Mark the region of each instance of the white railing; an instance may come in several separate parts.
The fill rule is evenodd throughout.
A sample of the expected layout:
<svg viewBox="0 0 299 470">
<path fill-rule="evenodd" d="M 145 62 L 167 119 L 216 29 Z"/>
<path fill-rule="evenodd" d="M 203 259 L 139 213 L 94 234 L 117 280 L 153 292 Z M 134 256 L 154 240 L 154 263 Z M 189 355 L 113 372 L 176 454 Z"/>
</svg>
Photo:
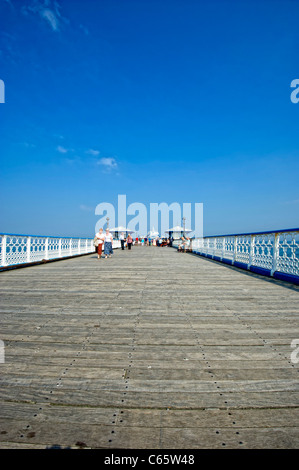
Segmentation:
<svg viewBox="0 0 299 470">
<path fill-rule="evenodd" d="M 93 245 L 93 238 L 78 238 L 60 237 L 25 235 L 0 234 L 0 267 L 4 267 L 23 264 L 33 263 L 45 260 L 50 260 L 81 255 L 95 252 L 95 248 Z M 120 242 L 115 239 L 113 243 L 113 248 L 120 248 Z"/>
<path fill-rule="evenodd" d="M 271 232 L 262 232 L 247 234 L 238 234 L 198 238 L 192 239 L 191 252 L 219 261 L 259 273 L 286 280 L 299 281 L 299 229 L 291 229 Z"/>
</svg>

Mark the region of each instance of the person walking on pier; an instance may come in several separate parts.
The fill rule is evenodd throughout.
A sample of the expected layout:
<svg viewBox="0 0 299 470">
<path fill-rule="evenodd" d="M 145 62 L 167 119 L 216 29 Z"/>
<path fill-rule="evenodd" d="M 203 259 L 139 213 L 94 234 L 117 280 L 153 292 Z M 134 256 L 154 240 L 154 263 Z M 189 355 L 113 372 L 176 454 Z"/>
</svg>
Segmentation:
<svg viewBox="0 0 299 470">
<path fill-rule="evenodd" d="M 98 232 L 97 232 L 95 236 L 97 245 L 96 246 L 97 250 L 96 250 L 98 255 L 98 259 L 100 259 L 102 255 L 102 250 L 104 241 L 104 237 L 103 230 L 101 227 Z"/>
<path fill-rule="evenodd" d="M 112 243 L 113 241 L 113 237 L 109 230 L 109 228 L 107 228 L 106 231 L 104 238 L 104 250 L 105 258 L 106 260 L 109 255 L 109 259 L 113 253 Z"/>
<path fill-rule="evenodd" d="M 121 249 L 124 250 L 125 243 L 125 239 L 123 231 L 120 235 L 119 240 L 120 238 L 121 245 Z"/>
<path fill-rule="evenodd" d="M 128 250 L 131 250 L 131 248 L 133 240 L 130 234 L 129 234 L 127 238 L 127 242 Z"/>
</svg>

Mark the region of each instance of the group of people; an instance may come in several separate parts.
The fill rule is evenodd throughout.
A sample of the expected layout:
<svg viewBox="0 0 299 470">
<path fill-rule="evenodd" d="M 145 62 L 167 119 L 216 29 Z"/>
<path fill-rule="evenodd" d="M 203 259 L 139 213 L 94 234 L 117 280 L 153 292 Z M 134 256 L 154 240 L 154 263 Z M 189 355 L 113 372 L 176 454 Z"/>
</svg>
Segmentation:
<svg viewBox="0 0 299 470">
<path fill-rule="evenodd" d="M 133 243 L 133 239 L 129 233 L 126 239 L 125 236 L 123 232 L 122 232 L 119 237 L 119 239 L 121 243 L 121 249 L 123 250 L 125 249 L 125 245 L 127 245 L 127 246 L 130 251 Z"/>
<path fill-rule="evenodd" d="M 106 258 L 110 258 L 113 253 L 113 237 L 108 228 L 106 229 L 104 234 L 102 227 L 96 234 L 94 238 L 94 242 L 95 250 L 98 256 L 98 259 L 101 259 L 103 251 Z M 123 251 L 126 244 L 130 251 L 133 243 L 133 240 L 130 233 L 125 240 L 124 233 L 121 233 L 119 239 L 121 243 L 121 247 Z"/>
<path fill-rule="evenodd" d="M 181 237 L 181 240 L 178 246 L 178 251 L 181 252 L 185 252 L 190 250 L 191 248 L 191 242 L 190 238 L 186 237 Z"/>
<path fill-rule="evenodd" d="M 96 234 L 94 239 L 94 243 L 95 249 L 98 255 L 98 259 L 101 259 L 103 250 L 104 247 L 104 253 L 106 260 L 109 256 L 109 259 L 113 253 L 113 249 L 112 245 L 113 241 L 113 237 L 109 230 L 109 228 L 106 229 L 105 233 L 104 233 L 102 228 L 100 228 L 98 232 Z"/>
<path fill-rule="evenodd" d="M 167 246 L 172 247 L 173 239 L 174 238 L 158 238 L 154 240 L 154 244 L 159 247 L 160 246 Z"/>
<path fill-rule="evenodd" d="M 113 237 L 108 228 L 106 229 L 104 234 L 102 227 L 96 234 L 94 240 L 95 252 L 96 250 L 99 259 L 101 259 L 103 251 L 106 258 L 110 258 L 113 253 Z M 145 245 L 168 246 L 172 246 L 173 238 L 163 239 L 158 238 L 153 240 L 141 238 L 139 243 L 142 245 L 147 244 Z M 124 250 L 126 245 L 130 251 L 133 244 L 133 238 L 129 233 L 126 238 L 124 233 L 121 233 L 119 237 L 121 244 L 121 249 Z M 182 237 L 180 242 L 178 246 L 178 251 L 183 252 L 189 251 L 191 247 L 191 242 L 190 238 L 186 237 Z M 136 239 L 136 243 L 138 244 L 139 240 Z"/>
</svg>

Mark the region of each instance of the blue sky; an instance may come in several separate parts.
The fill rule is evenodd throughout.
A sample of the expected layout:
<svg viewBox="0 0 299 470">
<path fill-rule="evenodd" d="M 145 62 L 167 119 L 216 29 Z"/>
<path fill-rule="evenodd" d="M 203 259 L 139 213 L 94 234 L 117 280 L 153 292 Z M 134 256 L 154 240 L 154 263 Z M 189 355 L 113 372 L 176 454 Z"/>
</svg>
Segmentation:
<svg viewBox="0 0 299 470">
<path fill-rule="evenodd" d="M 91 237 L 98 218 L 94 209 L 100 202 L 109 202 L 116 206 L 118 194 L 127 194 L 127 203 L 140 202 L 148 207 L 151 202 L 204 203 L 204 235 L 283 229 L 298 227 L 299 201 L 299 105 L 291 102 L 291 81 L 299 78 L 298 60 L 299 40 L 299 3 L 294 0 L 225 1 L 171 0 L 0 0 L 0 78 L 5 82 L 5 103 L 0 105 L 0 208 L 0 232 Z"/>
</svg>

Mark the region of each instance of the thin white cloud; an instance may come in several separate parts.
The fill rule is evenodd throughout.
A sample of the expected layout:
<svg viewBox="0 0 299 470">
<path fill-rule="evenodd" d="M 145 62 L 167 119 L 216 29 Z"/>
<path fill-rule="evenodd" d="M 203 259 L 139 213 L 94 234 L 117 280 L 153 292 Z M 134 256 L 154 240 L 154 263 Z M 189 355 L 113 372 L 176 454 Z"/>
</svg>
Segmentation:
<svg viewBox="0 0 299 470">
<path fill-rule="evenodd" d="M 59 19 L 52 10 L 46 9 L 40 11 L 40 13 L 42 17 L 46 19 L 54 31 L 60 30 L 59 29 Z"/>
<path fill-rule="evenodd" d="M 80 204 L 79 209 L 80 207 L 80 210 L 87 212 L 93 212 L 94 210 L 94 208 L 86 205 L 84 204 Z"/>
<path fill-rule="evenodd" d="M 3 0 L 12 7 L 13 7 L 12 1 L 10 0 Z"/>
<path fill-rule="evenodd" d="M 60 153 L 63 153 L 64 154 L 68 152 L 68 149 L 60 145 L 57 147 L 57 151 Z"/>
<path fill-rule="evenodd" d="M 24 147 L 29 148 L 35 148 L 36 146 L 35 144 L 28 142 L 23 142 Z"/>
<path fill-rule="evenodd" d="M 29 149 L 32 149 L 37 147 L 36 144 L 34 144 L 30 142 L 26 141 L 21 141 L 23 142 L 15 142 L 15 146 L 16 145 Z"/>
<path fill-rule="evenodd" d="M 90 149 L 86 151 L 86 155 L 87 154 L 94 156 L 98 156 L 100 153 L 100 151 L 98 150 Z"/>
<path fill-rule="evenodd" d="M 103 157 L 98 161 L 98 165 L 101 165 L 107 171 L 109 171 L 114 170 L 118 168 L 118 165 L 115 159 L 111 157 Z"/>
<path fill-rule="evenodd" d="M 12 0 L 2 0 L 13 8 L 20 9 L 23 14 L 28 16 L 33 15 L 39 16 L 45 24 L 46 23 L 50 27 L 52 31 L 57 32 L 61 30 L 64 24 L 70 24 L 70 20 L 63 16 L 62 17 L 61 10 L 62 6 L 60 4 L 57 0 L 23 0 L 23 5 L 18 5 L 17 0 L 15 7 Z M 83 24 L 77 25 L 78 30 L 80 30 L 87 36 L 90 34 L 89 29 Z"/>
<path fill-rule="evenodd" d="M 79 156 L 75 156 L 73 157 L 67 157 L 63 159 L 63 163 L 64 162 L 68 165 L 74 167 L 72 166 L 77 166 L 83 163 L 80 157 Z"/>
<path fill-rule="evenodd" d="M 2 56 L 5 57 L 5 61 L 10 61 L 13 65 L 17 65 L 20 59 L 20 55 L 18 49 L 18 39 L 16 35 L 14 34 L 8 33 L 4 31 L 0 31 L 0 40 L 1 46 L 0 55 L 4 55 Z"/>
<path fill-rule="evenodd" d="M 52 30 L 56 32 L 60 30 L 62 23 L 67 20 L 61 16 L 60 10 L 61 6 L 57 1 L 49 0 L 32 0 L 31 3 L 22 7 L 22 12 L 27 15 L 31 13 L 39 15 L 42 19 L 46 21 Z"/>
<path fill-rule="evenodd" d="M 295 199 L 293 200 L 285 201 L 284 204 L 289 205 L 295 204 L 299 204 L 299 199 Z"/>
</svg>

